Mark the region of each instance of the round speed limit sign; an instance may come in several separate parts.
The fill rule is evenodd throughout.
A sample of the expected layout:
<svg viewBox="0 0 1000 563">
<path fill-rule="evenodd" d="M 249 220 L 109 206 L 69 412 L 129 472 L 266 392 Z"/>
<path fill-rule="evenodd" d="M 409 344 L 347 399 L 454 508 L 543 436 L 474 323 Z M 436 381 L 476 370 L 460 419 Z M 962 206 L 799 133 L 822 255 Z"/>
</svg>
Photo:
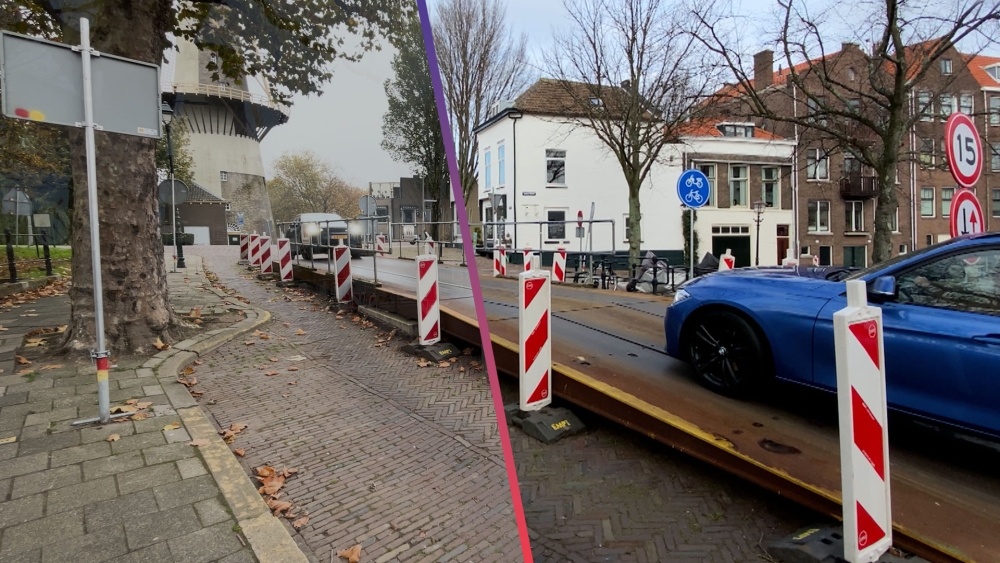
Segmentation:
<svg viewBox="0 0 1000 563">
<path fill-rule="evenodd" d="M 970 188 L 974 186 L 980 177 L 983 163 L 982 143 L 972 119 L 964 113 L 956 112 L 949 117 L 945 126 L 945 148 L 950 170 L 957 183 L 963 187 Z"/>
</svg>

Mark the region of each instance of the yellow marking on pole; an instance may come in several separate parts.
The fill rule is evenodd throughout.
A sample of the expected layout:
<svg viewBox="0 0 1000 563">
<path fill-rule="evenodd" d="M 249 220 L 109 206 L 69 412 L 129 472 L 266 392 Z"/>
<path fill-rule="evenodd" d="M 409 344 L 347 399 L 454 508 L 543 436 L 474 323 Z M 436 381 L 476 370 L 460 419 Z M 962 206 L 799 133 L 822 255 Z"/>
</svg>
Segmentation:
<svg viewBox="0 0 1000 563">
<path fill-rule="evenodd" d="M 97 370 L 97 378 L 98 382 L 103 382 L 108 380 L 108 370 Z"/>
</svg>

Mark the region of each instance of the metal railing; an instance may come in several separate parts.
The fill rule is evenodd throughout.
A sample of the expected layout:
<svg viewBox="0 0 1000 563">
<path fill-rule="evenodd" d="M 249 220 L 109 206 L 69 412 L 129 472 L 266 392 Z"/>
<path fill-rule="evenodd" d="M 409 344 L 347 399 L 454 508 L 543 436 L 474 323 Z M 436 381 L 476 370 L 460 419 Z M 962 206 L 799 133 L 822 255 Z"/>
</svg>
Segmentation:
<svg viewBox="0 0 1000 563">
<path fill-rule="evenodd" d="M 266 96 L 251 93 L 247 91 L 227 86 L 196 83 L 174 83 L 171 90 L 175 93 L 196 94 L 222 97 L 249 102 L 271 108 L 280 112 L 287 116 L 291 115 L 289 106 L 275 102 Z"/>
</svg>

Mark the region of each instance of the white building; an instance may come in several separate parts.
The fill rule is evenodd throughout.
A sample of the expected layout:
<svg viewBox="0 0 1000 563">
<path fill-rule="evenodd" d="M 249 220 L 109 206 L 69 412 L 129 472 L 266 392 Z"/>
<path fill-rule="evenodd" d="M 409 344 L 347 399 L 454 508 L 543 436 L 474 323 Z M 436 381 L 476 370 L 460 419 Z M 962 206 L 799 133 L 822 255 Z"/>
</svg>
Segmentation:
<svg viewBox="0 0 1000 563">
<path fill-rule="evenodd" d="M 627 251 L 628 189 L 621 168 L 614 155 L 591 130 L 579 124 L 580 112 L 572 112 L 573 100 L 556 80 L 540 79 L 515 100 L 501 105 L 492 117 L 478 127 L 480 212 L 484 222 L 499 221 L 518 225 L 493 232 L 487 226 L 485 238 L 510 236 L 515 248 L 580 250 L 582 241 L 576 237 L 576 219 L 580 211 L 587 220 L 593 203 L 595 220 L 614 220 L 614 236 L 610 222 L 593 225 L 593 248 L 594 252 Z M 686 243 L 682 223 L 682 206 L 676 194 L 676 181 L 685 168 L 700 166 L 714 184 L 712 202 L 696 214 L 698 256 L 708 252 L 719 254 L 731 247 L 740 267 L 753 264 L 746 253 L 757 243 L 752 202 L 765 198 L 764 189 L 766 183 L 770 205 L 762 215 L 760 264 L 777 264 L 784 251 L 775 237 L 783 233 L 786 246 L 794 215 L 792 211 L 791 166 L 794 144 L 764 132 L 721 124 L 708 126 L 693 124 L 679 143 L 665 147 L 640 191 L 642 250 L 682 251 Z M 564 224 L 525 224 L 545 221 L 568 221 Z"/>
</svg>

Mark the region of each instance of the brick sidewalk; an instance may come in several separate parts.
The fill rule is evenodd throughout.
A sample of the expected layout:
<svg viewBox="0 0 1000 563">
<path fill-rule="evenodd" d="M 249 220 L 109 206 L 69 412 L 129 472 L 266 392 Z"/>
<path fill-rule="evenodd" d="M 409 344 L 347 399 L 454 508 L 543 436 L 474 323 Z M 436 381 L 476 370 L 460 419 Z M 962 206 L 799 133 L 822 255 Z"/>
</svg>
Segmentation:
<svg viewBox="0 0 1000 563">
<path fill-rule="evenodd" d="M 206 357 L 197 374 L 203 403 L 220 426 L 238 423 L 250 425 L 231 446 L 246 449 L 245 470 L 262 465 L 296 468 L 300 472 L 288 480 L 282 500 L 290 501 L 311 518 L 299 537 L 317 561 L 328 563 L 332 554 L 360 542 L 365 562 L 522 561 L 519 541 L 486 371 L 476 371 L 468 357 L 448 368 L 419 368 L 414 359 L 396 350 L 402 339 L 376 348 L 376 328 L 364 329 L 348 315 L 341 319 L 303 299 L 296 294 L 256 280 L 235 265 L 238 250 L 232 247 L 204 247 L 197 249 L 221 282 L 272 313 L 276 320 L 264 329 L 270 339 L 248 338 L 229 343 Z"/>
<path fill-rule="evenodd" d="M 71 426 L 72 421 L 97 415 L 96 375 L 91 363 L 73 364 L 44 352 L 44 347 L 21 348 L 21 353 L 34 358 L 31 364 L 15 366 L 23 372 L 14 373 L 13 353 L 30 330 L 67 324 L 70 312 L 67 296 L 45 298 L 0 312 L 0 324 L 4 325 L 0 386 L 0 439 L 11 440 L 0 447 L 0 562 L 92 562 L 137 563 L 141 561 L 238 563 L 258 561 L 240 534 L 238 523 L 200 449 L 188 445 L 190 422 L 204 416 L 189 407 L 191 397 L 167 367 L 170 357 L 183 353 L 172 348 L 152 358 L 120 361 L 110 374 L 112 406 L 131 400 L 151 403 L 140 416 L 107 425 Z M 198 260 L 189 260 L 187 272 L 167 275 L 174 310 L 187 313 L 192 305 L 202 305 L 207 322 L 225 309 L 219 296 L 208 290 Z M 209 333 L 195 339 L 217 338 Z M 117 441 L 108 441 L 110 435 L 119 435 Z M 176 422 L 178 429 L 164 428 Z"/>
</svg>

